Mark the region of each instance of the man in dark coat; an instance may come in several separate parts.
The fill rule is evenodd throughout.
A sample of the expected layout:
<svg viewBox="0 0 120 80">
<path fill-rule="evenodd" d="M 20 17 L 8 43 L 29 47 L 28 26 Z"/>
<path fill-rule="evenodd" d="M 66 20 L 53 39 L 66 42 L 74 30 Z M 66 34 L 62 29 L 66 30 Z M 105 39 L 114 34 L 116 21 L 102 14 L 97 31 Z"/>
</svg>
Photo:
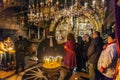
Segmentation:
<svg viewBox="0 0 120 80">
<path fill-rule="evenodd" d="M 82 54 L 82 71 L 87 71 L 87 69 L 86 64 L 88 60 L 87 53 L 89 47 L 91 42 L 91 37 L 87 34 L 85 34 L 83 38 L 84 38 L 83 53 Z"/>
<path fill-rule="evenodd" d="M 82 68 L 82 55 L 83 49 L 84 41 L 83 41 L 81 36 L 78 36 L 77 39 L 76 50 L 76 54 L 77 66 L 77 71 L 80 71 Z"/>
<path fill-rule="evenodd" d="M 23 67 L 22 68 L 22 71 L 24 71 L 25 63 L 25 59 L 27 48 L 26 42 L 22 36 L 19 36 L 19 40 L 17 40 L 15 44 L 16 54 L 16 72 L 15 72 L 17 75 L 19 66 Z"/>
<path fill-rule="evenodd" d="M 97 63 L 100 56 L 101 52 L 103 48 L 103 41 L 101 37 L 100 36 L 100 32 L 96 31 L 93 33 L 93 38 L 89 47 L 88 50 L 87 54 L 89 62 L 89 72 L 90 80 L 95 80 L 95 78 L 96 78 L 98 73 L 97 68 Z"/>
</svg>

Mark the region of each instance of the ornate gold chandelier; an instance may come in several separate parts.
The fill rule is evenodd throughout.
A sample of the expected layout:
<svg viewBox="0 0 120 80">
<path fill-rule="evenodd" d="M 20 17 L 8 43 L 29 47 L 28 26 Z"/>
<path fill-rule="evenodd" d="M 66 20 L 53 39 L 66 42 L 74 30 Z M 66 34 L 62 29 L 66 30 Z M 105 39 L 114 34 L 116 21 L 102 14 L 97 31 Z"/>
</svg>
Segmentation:
<svg viewBox="0 0 120 80">
<path fill-rule="evenodd" d="M 46 0 L 44 3 L 42 0 L 39 2 L 37 1 L 35 5 L 34 0 L 30 1 L 33 3 L 29 3 L 28 10 L 28 22 L 31 22 L 37 24 L 40 22 L 45 20 L 46 21 L 52 20 L 56 22 L 62 17 L 62 18 L 67 17 L 71 17 L 71 21 L 73 21 L 73 17 L 75 17 L 79 16 L 83 14 L 89 18 L 90 18 L 92 22 L 94 22 L 96 26 L 101 27 L 104 21 L 106 10 L 107 9 L 106 5 L 106 1 L 104 0 L 90 0 L 92 1 L 87 0 L 83 1 L 82 0 L 78 1 L 80 0 L 74 0 L 76 1 L 72 0 L 71 2 L 67 2 L 67 0 L 65 0 L 63 4 L 61 5 L 64 6 L 63 8 L 60 8 L 61 4 L 60 4 L 58 0 L 54 3 L 53 4 L 54 0 Z M 66 5 L 69 3 L 71 3 L 71 5 L 69 6 Z M 82 1 L 83 3 L 83 4 L 81 3 Z"/>
<path fill-rule="evenodd" d="M 46 0 L 45 4 L 43 1 L 42 1 L 38 3 L 38 0 L 36 4 L 34 4 L 34 1 L 35 0 L 32 1 L 33 3 L 29 4 L 28 10 L 29 8 L 28 17 L 28 21 L 31 22 L 37 23 L 44 20 L 48 20 L 47 21 L 53 18 L 54 18 L 55 13 L 58 9 L 59 2 L 57 1 L 53 6 L 53 0 Z"/>
</svg>

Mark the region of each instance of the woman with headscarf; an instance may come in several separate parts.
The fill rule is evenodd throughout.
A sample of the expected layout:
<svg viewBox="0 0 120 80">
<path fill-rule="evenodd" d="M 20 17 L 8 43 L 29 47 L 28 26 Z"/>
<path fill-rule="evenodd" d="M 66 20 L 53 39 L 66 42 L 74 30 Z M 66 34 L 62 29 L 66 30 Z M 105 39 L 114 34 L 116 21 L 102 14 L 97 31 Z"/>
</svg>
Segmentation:
<svg viewBox="0 0 120 80">
<path fill-rule="evenodd" d="M 70 32 L 67 36 L 67 41 L 64 46 L 64 51 L 65 49 L 66 53 L 64 57 L 64 63 L 65 67 L 69 69 L 74 69 L 72 68 L 76 67 L 76 58 L 75 47 L 76 47 L 75 43 L 75 39 L 73 34 L 71 33 Z"/>
</svg>

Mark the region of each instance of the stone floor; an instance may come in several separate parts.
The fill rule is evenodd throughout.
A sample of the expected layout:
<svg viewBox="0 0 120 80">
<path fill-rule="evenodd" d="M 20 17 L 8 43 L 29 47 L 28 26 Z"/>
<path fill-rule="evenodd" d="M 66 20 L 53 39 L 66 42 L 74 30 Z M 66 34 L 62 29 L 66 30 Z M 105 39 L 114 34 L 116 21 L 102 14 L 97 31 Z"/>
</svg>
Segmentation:
<svg viewBox="0 0 120 80">
<path fill-rule="evenodd" d="M 41 66 L 41 64 L 38 64 L 34 65 L 34 66 L 27 69 L 23 72 L 21 72 L 18 74 L 11 75 L 11 77 L 4 79 L 7 80 L 22 80 L 22 77 L 24 73 L 32 68 L 36 67 Z"/>
<path fill-rule="evenodd" d="M 0 77 L 1 79 L 0 80 L 33 80 L 33 79 L 22 79 L 22 76 L 28 71 L 33 69 L 33 68 L 39 67 L 43 65 L 41 63 L 38 63 L 38 64 L 34 64 L 35 65 L 29 68 L 28 68 L 24 72 L 21 72 L 19 74 L 16 75 L 16 74 L 14 74 L 15 70 L 9 71 L 10 72 L 0 71 Z M 86 78 L 89 78 L 88 74 L 85 73 L 82 73 L 82 72 L 77 72 L 69 76 L 68 75 L 69 79 L 67 77 L 65 78 L 66 75 L 67 75 L 67 73 L 70 73 L 70 71 L 64 68 L 61 69 L 61 71 L 60 71 L 60 77 L 57 80 L 88 80 L 88 79 L 85 79 L 81 77 L 86 77 Z M 36 79 L 34 79 L 34 80 L 40 80 L 36 78 Z M 38 74 L 38 76 L 42 76 Z M 44 80 L 43 78 L 42 80 Z M 47 80 L 46 78 L 45 80 Z M 39 71 L 39 70 L 38 70 Z M 37 75 L 37 74 L 36 74 Z M 64 79 L 65 78 L 65 79 Z M 41 79 L 40 79 L 41 80 Z M 50 79 L 49 80 L 50 80 Z"/>
<path fill-rule="evenodd" d="M 15 71 L 16 70 L 7 71 L 9 72 L 4 71 L 0 71 L 0 80 L 30 80 L 28 79 L 22 79 L 23 75 L 28 71 L 33 69 L 37 67 L 40 67 L 42 65 L 40 60 L 39 59 L 40 63 L 37 64 L 35 61 L 29 61 L 29 68 L 25 69 L 25 71 L 24 72 L 20 72 L 20 73 L 16 75 L 15 73 L 14 75 Z M 62 68 L 59 73 L 60 73 L 60 75 L 58 79 L 56 80 L 87 80 L 89 79 L 80 78 L 83 77 L 89 78 L 88 75 L 88 74 L 80 72 L 78 72 L 74 74 L 73 75 L 71 71 L 70 73 L 70 71 L 63 68 Z M 63 49 L 62 48 L 61 46 L 58 51 L 59 53 L 60 51 L 60 55 L 63 56 L 65 54 Z M 35 74 L 40 77 L 43 75 L 41 73 L 41 75 L 38 73 Z M 45 79 L 38 79 L 40 80 L 44 80 Z M 38 80 L 37 78 L 33 80 Z M 38 71 L 40 71 L 39 69 Z"/>
<path fill-rule="evenodd" d="M 3 80 L 9 80 L 10 77 L 10 80 L 18 80 L 16 79 L 17 75 L 13 74 L 15 73 L 15 70 L 6 71 L 2 70 L 0 72 L 0 80 L 2 79 Z M 36 63 L 35 61 L 31 61 L 30 59 L 29 63 L 29 67 L 31 67 L 37 64 Z M 27 66 L 26 69 L 28 68 Z"/>
<path fill-rule="evenodd" d="M 26 68 L 24 72 L 20 72 L 19 74 L 15 74 L 15 70 L 11 70 L 7 72 L 5 71 L 0 71 L 0 80 L 43 80 L 45 79 L 38 79 L 40 78 L 36 79 L 38 78 L 34 79 L 25 79 L 21 78 L 23 77 L 23 75 L 27 74 L 25 73 L 35 68 L 37 68 L 38 70 L 37 74 L 35 71 L 34 77 L 35 76 L 40 77 L 44 75 L 40 74 L 40 70 L 38 68 L 38 67 L 42 67 L 42 63 L 41 62 L 37 63 L 35 62 L 37 61 L 29 60 L 29 61 L 28 64 L 29 62 L 29 67 Z M 89 79 L 84 79 L 84 78 L 89 78 L 88 74 L 80 72 L 76 72 L 75 74 L 72 74 L 72 72 L 62 67 L 62 68 L 59 73 L 61 75 L 57 78 L 59 79 L 53 79 L 56 80 L 87 80 Z M 45 80 L 50 80 L 51 79 L 47 79 Z M 31 75 L 30 73 L 29 75 Z M 83 78 L 81 77 L 85 77 Z"/>
</svg>

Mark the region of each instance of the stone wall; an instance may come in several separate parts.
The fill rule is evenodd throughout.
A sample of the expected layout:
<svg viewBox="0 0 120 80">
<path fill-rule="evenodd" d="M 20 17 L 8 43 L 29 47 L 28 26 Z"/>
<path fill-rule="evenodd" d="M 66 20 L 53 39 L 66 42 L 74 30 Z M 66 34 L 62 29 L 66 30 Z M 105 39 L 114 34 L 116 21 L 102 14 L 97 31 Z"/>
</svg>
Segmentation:
<svg viewBox="0 0 120 80">
<path fill-rule="evenodd" d="M 22 27 L 17 23 L 15 21 L 13 22 L 9 20 L 9 18 L 5 20 L 4 19 L 0 19 L 0 32 L 1 30 L 0 35 L 2 37 L 7 37 L 5 36 L 10 35 L 14 41 L 18 38 L 19 34 L 20 35 L 24 37 L 27 37 L 26 31 L 22 28 L 24 27 Z"/>
</svg>

